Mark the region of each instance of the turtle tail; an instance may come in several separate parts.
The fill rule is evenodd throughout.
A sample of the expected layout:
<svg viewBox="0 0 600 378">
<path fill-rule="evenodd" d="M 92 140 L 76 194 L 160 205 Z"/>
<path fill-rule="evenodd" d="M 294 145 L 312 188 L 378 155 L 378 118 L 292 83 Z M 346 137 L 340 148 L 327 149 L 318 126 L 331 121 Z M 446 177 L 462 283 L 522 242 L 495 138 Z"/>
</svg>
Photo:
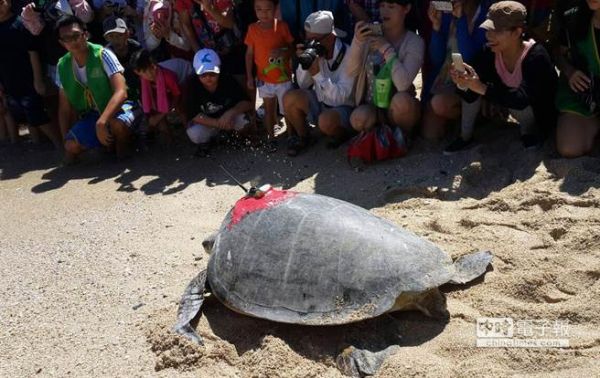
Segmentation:
<svg viewBox="0 0 600 378">
<path fill-rule="evenodd" d="M 465 284 L 475 279 L 485 273 L 489 264 L 491 263 L 493 257 L 491 251 L 482 251 L 463 256 L 459 258 L 454 262 L 455 274 L 449 282 L 455 284 Z"/>
<path fill-rule="evenodd" d="M 196 332 L 190 323 L 196 316 L 199 312 L 204 300 L 204 296 L 206 285 L 207 270 L 203 270 L 193 279 L 190 282 L 186 288 L 179 304 L 177 319 L 177 323 L 172 329 L 177 333 L 200 345 L 204 345 L 201 337 Z"/>
</svg>

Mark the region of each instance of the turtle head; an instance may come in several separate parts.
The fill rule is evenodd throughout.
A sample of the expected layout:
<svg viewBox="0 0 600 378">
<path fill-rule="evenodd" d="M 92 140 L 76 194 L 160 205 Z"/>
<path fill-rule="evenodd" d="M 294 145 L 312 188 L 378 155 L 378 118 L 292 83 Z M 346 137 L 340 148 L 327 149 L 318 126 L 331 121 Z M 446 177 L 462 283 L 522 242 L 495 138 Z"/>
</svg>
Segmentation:
<svg viewBox="0 0 600 378">
<path fill-rule="evenodd" d="M 205 239 L 202 243 L 204 249 L 206 253 L 210 255 L 212 252 L 213 248 L 217 235 L 217 233 L 213 233 Z"/>
</svg>

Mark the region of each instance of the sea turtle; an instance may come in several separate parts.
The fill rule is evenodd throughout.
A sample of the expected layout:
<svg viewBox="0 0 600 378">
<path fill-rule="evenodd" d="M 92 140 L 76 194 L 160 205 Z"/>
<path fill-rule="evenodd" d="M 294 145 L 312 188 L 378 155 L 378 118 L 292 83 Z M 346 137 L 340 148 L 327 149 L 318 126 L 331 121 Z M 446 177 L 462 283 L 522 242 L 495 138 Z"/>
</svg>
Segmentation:
<svg viewBox="0 0 600 378">
<path fill-rule="evenodd" d="M 352 323 L 397 310 L 419 310 L 432 317 L 447 315 L 445 298 L 437 288 L 444 283 L 466 283 L 483 274 L 492 260 L 491 252 L 479 252 L 461 257 L 455 262 L 437 246 L 353 204 L 326 196 L 274 189 L 268 186 L 250 192 L 238 201 L 225 218 L 218 232 L 204 241 L 203 246 L 210 255 L 208 266 L 189 283 L 181 299 L 175 331 L 202 345 L 201 339 L 190 324 L 199 312 L 206 293 L 210 292 L 229 308 L 239 313 L 277 322 L 319 326 Z M 338 357 L 338 365 L 351 374 L 372 374 L 391 350 L 386 350 L 378 354 L 349 348 Z"/>
</svg>

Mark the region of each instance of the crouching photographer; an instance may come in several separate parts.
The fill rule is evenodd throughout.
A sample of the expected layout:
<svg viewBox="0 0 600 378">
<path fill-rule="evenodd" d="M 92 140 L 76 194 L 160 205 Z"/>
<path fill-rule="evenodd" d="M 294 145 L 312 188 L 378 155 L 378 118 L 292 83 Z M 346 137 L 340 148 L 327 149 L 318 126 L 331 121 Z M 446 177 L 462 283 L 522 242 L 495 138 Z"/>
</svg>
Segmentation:
<svg viewBox="0 0 600 378">
<path fill-rule="evenodd" d="M 330 138 L 328 147 L 333 148 L 338 146 L 351 135 L 351 128 L 349 120 L 353 103 L 353 96 L 354 78 L 348 75 L 346 67 L 348 46 L 339 39 L 344 37 L 346 33 L 334 28 L 334 21 L 333 14 L 329 11 L 318 11 L 308 16 L 305 22 L 306 42 L 297 46 L 297 57 L 300 64 L 296 72 L 296 77 L 300 89 L 289 91 L 284 97 L 284 105 L 288 130 L 288 155 L 295 156 L 310 145 L 310 135 L 306 123 L 316 124 L 324 135 Z"/>
</svg>

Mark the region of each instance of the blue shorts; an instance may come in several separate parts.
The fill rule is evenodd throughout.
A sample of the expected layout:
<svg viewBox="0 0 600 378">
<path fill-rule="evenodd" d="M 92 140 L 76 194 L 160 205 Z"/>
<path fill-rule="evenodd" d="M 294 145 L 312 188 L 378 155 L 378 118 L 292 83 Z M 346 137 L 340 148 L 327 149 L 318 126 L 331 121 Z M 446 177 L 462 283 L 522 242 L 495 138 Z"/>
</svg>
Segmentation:
<svg viewBox="0 0 600 378">
<path fill-rule="evenodd" d="M 19 97 L 7 95 L 7 106 L 11 113 L 18 121 L 25 120 L 31 127 L 38 127 L 49 123 L 50 119 L 45 109 L 42 97 L 34 92 L 34 93 Z"/>
<path fill-rule="evenodd" d="M 101 147 L 102 145 L 97 137 L 96 130 L 96 123 L 100 115 L 97 111 L 93 111 L 86 114 L 79 119 L 69 131 L 66 136 L 65 140 L 73 140 L 75 141 L 84 147 L 89 149 Z M 138 128 L 143 118 L 143 110 L 132 101 L 126 101 L 122 106 L 120 111 L 116 114 L 115 119 L 120 121 L 134 133 Z"/>
<path fill-rule="evenodd" d="M 353 130 L 350 121 L 350 116 L 353 110 L 353 107 L 345 105 L 338 106 L 334 107 L 329 106 L 319 101 L 316 94 L 313 90 L 305 90 L 309 97 L 309 113 L 307 117 L 308 122 L 312 124 L 317 125 L 319 116 L 323 111 L 328 110 L 332 110 L 338 113 L 340 117 L 341 123 L 342 128 L 349 130 Z"/>
</svg>

